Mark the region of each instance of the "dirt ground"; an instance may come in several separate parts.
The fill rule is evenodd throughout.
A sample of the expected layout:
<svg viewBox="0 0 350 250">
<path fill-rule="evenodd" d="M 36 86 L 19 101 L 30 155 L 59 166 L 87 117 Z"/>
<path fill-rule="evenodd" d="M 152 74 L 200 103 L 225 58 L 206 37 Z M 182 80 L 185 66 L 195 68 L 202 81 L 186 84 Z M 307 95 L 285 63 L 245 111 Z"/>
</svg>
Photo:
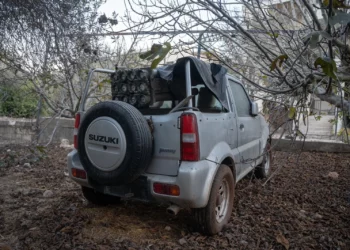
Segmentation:
<svg viewBox="0 0 350 250">
<path fill-rule="evenodd" d="M 297 154 L 281 152 L 275 152 L 273 170 L 279 169 L 271 180 L 263 186 L 263 182 L 248 177 L 237 184 L 234 210 L 227 229 L 215 237 L 207 237 L 193 231 L 190 211 L 183 210 L 176 216 L 167 215 L 165 205 L 158 205 L 127 201 L 115 206 L 99 207 L 88 204 L 81 194 L 80 187 L 67 178 L 66 161 L 67 150 L 54 145 L 47 149 L 45 153 L 33 153 L 27 148 L 10 146 L 0 149 L 0 249 L 130 249 L 297 249 L 350 249 L 350 154 L 302 153 L 299 159 Z M 340 175 L 336 178 L 327 176 L 331 172 L 336 172 Z"/>
</svg>

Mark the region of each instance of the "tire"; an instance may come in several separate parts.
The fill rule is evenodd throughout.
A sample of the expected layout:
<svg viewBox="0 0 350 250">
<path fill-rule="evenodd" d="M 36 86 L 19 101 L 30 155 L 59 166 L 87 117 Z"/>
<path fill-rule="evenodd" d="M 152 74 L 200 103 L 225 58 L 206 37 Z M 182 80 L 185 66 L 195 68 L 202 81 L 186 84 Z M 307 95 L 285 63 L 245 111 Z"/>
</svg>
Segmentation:
<svg viewBox="0 0 350 250">
<path fill-rule="evenodd" d="M 108 185 L 115 186 L 129 183 L 135 180 L 148 166 L 152 158 L 153 147 L 152 136 L 148 123 L 141 113 L 134 107 L 129 104 L 118 101 L 106 101 L 97 104 L 87 111 L 79 128 L 78 135 L 78 153 L 83 166 L 90 180 L 94 183 L 101 185 Z M 114 153 L 119 150 L 117 155 Z M 105 138 L 101 141 L 101 137 Z"/>
<path fill-rule="evenodd" d="M 98 192 L 93 189 L 86 187 L 82 186 L 82 191 L 83 195 L 89 202 L 93 204 L 102 206 L 118 204 L 121 203 L 121 198 L 119 197 L 109 195 Z"/>
<path fill-rule="evenodd" d="M 235 193 L 235 181 L 231 169 L 226 165 L 221 165 L 216 175 L 212 186 L 210 195 L 209 200 L 207 206 L 203 208 L 193 209 L 193 212 L 196 225 L 195 226 L 198 230 L 204 234 L 208 235 L 212 235 L 216 234 L 221 231 L 229 221 L 232 213 L 234 197 Z M 226 192 L 226 197 L 220 202 L 220 193 L 221 195 Z M 221 216 L 217 214 L 218 210 L 222 212 Z M 220 206 L 222 208 L 219 210 Z"/>
<path fill-rule="evenodd" d="M 263 179 L 267 178 L 270 173 L 271 169 L 272 157 L 270 149 L 270 145 L 271 144 L 267 143 L 264 157 L 262 163 L 255 167 L 254 174 L 257 179 Z"/>
</svg>

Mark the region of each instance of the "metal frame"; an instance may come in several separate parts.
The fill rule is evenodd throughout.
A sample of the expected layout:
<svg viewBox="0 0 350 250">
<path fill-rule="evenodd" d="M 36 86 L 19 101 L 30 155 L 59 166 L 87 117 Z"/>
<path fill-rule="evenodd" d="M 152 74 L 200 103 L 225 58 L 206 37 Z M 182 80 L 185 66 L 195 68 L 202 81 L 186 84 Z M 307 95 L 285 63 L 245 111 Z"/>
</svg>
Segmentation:
<svg viewBox="0 0 350 250">
<path fill-rule="evenodd" d="M 191 80 L 191 71 L 190 62 L 189 59 L 186 63 L 185 67 L 186 85 L 186 97 L 188 97 L 192 95 L 192 90 L 191 85 L 192 87 Z M 188 103 L 188 107 L 192 107 L 192 98 L 191 98 Z"/>
<path fill-rule="evenodd" d="M 88 77 L 82 97 L 79 109 L 80 112 L 83 112 L 85 109 L 85 104 L 93 75 L 96 71 L 98 73 L 102 73 L 111 74 L 117 72 L 114 70 L 98 68 L 94 68 L 89 70 Z M 186 96 L 188 97 L 192 95 L 191 86 L 192 86 L 191 81 L 191 72 L 190 61 L 187 61 L 185 66 L 186 86 Z M 192 107 L 192 100 L 193 99 L 189 100 L 188 107 Z M 118 67 L 121 69 L 125 69 L 128 67 Z M 153 73 L 155 73 L 154 70 Z"/>
<path fill-rule="evenodd" d="M 110 74 L 117 72 L 114 70 L 105 69 L 99 68 L 94 68 L 89 70 L 88 77 L 82 97 L 79 109 L 80 112 L 83 112 L 85 108 L 85 104 L 87 97 L 89 89 L 93 75 L 96 72 Z M 120 68 L 124 69 L 127 67 L 121 67 Z"/>
</svg>

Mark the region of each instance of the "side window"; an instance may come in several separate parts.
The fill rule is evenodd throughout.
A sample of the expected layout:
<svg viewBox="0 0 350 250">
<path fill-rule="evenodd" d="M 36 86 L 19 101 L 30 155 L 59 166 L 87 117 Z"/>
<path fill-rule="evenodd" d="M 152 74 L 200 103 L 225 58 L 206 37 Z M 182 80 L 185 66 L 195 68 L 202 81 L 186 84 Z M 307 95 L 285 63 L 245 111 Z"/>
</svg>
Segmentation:
<svg viewBox="0 0 350 250">
<path fill-rule="evenodd" d="M 229 83 L 231 87 L 233 96 L 237 111 L 237 115 L 240 117 L 249 117 L 250 115 L 250 108 L 251 104 L 249 100 L 245 91 L 241 85 L 230 80 L 229 79 Z"/>
</svg>

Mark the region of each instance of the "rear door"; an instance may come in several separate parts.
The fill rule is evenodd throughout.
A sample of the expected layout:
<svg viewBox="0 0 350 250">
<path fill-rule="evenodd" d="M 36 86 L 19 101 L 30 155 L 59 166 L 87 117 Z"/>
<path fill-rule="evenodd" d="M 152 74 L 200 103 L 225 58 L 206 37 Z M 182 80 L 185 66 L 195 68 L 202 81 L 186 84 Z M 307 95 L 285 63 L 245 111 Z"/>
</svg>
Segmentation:
<svg viewBox="0 0 350 250">
<path fill-rule="evenodd" d="M 251 116 L 251 107 L 252 103 L 249 98 L 247 93 L 242 85 L 232 79 L 229 79 L 229 85 L 230 85 L 233 97 L 233 104 L 234 104 L 237 116 L 236 116 L 238 132 L 238 149 L 240 153 L 241 163 L 240 165 L 242 169 L 239 174 L 244 175 L 252 169 L 255 165 L 255 160 L 259 156 L 260 140 L 260 124 L 258 116 Z"/>
</svg>

